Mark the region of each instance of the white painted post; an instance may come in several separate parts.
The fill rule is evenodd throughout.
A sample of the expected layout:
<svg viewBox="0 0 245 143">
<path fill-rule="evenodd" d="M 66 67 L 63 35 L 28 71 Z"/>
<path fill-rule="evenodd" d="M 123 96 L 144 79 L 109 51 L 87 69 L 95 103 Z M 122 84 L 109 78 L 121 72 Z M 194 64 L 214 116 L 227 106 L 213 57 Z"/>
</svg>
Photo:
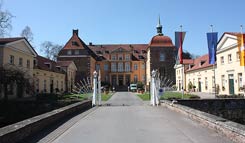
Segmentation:
<svg viewBox="0 0 245 143">
<path fill-rule="evenodd" d="M 96 106 L 97 90 L 97 73 L 95 70 L 93 73 L 93 86 L 94 84 L 93 89 L 93 95 L 92 102 L 92 106 Z"/>
<path fill-rule="evenodd" d="M 101 105 L 101 73 L 99 69 L 98 83 L 98 105 Z"/>
<path fill-rule="evenodd" d="M 152 106 L 155 106 L 156 104 L 156 96 L 155 98 L 156 94 L 156 83 L 155 82 L 156 72 L 154 69 L 152 72 L 152 82 L 151 80 L 152 86 L 152 99 L 151 97 L 152 101 Z"/>
</svg>

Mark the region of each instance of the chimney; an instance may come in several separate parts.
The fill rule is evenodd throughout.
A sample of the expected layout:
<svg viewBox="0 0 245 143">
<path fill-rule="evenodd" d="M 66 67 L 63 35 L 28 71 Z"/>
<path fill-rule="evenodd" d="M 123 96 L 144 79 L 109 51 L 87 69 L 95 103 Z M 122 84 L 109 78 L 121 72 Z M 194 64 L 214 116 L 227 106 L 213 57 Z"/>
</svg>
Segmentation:
<svg viewBox="0 0 245 143">
<path fill-rule="evenodd" d="M 73 29 L 73 36 L 75 33 L 78 37 L 78 29 L 74 30 L 76 29 Z"/>
</svg>

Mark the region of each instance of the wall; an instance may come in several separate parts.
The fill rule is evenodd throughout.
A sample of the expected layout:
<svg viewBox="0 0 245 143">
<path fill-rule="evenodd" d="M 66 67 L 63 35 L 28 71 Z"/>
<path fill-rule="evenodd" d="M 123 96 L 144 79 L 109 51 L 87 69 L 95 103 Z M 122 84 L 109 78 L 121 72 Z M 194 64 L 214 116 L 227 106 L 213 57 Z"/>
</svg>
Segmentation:
<svg viewBox="0 0 245 143">
<path fill-rule="evenodd" d="M 10 55 L 13 55 L 14 57 L 14 66 L 18 67 L 17 68 L 27 72 L 32 78 L 33 70 L 33 62 L 34 58 L 33 55 L 27 54 L 26 53 L 15 50 L 12 48 L 4 48 L 3 51 L 4 49 L 3 65 L 8 64 L 9 64 Z M 19 66 L 19 58 L 22 58 L 22 66 Z M 27 60 L 31 61 L 30 62 L 30 66 L 31 67 L 27 68 Z"/>
<path fill-rule="evenodd" d="M 198 70 L 186 72 L 185 75 L 186 73 L 186 89 L 188 89 L 188 85 L 190 81 L 193 85 L 197 86 L 196 87 L 196 91 L 199 91 L 209 93 L 213 93 L 214 91 L 214 87 L 213 89 L 214 85 L 213 78 L 214 76 L 213 67 L 206 67 L 208 68 L 203 68 Z M 201 84 L 201 89 L 199 89 L 199 84 L 198 86 L 199 82 L 198 84 L 199 80 Z"/>
<path fill-rule="evenodd" d="M 65 88 L 65 74 L 64 74 L 53 72 L 38 69 L 34 69 L 34 82 L 35 92 L 39 93 L 50 93 L 50 89 L 51 79 L 53 80 L 53 91 L 55 94 L 55 90 L 57 87 L 58 86 L 58 88 L 60 92 L 64 92 Z M 44 80 L 46 80 L 46 92 L 44 90 Z M 37 88 L 38 90 L 40 92 L 37 92 Z M 57 85 L 57 81 L 58 81 L 58 85 Z"/>
<path fill-rule="evenodd" d="M 90 100 L 86 100 L 88 101 L 85 101 L 73 104 L 44 114 L 40 115 L 34 117 L 17 123 L 1 128 L 0 129 L 0 142 L 3 143 L 16 143 L 29 136 L 31 136 L 40 131 L 43 129 L 47 128 L 53 124 L 57 123 L 57 122 L 63 118 L 67 117 L 69 115 L 83 111 L 87 110 L 87 109 L 91 108 L 91 104 L 92 105 Z"/>
<path fill-rule="evenodd" d="M 199 100 L 178 100 L 178 104 L 184 105 L 195 109 L 209 113 L 235 122 L 240 123 L 245 125 L 245 99 L 203 99 Z"/>
</svg>

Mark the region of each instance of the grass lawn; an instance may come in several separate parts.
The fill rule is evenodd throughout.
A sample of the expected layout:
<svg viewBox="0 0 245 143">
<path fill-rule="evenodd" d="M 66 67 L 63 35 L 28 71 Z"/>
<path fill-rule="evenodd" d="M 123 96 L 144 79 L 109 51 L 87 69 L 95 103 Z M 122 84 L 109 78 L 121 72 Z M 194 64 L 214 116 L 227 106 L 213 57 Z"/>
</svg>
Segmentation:
<svg viewBox="0 0 245 143">
<path fill-rule="evenodd" d="M 169 99 L 173 98 L 180 99 L 182 98 L 182 93 L 176 92 L 171 92 L 167 91 L 169 92 L 165 92 L 163 96 L 160 98 L 161 100 L 164 99 Z M 184 94 L 184 98 L 183 96 L 184 99 L 188 99 L 197 95 L 189 94 Z"/>
<path fill-rule="evenodd" d="M 101 95 L 101 100 L 103 101 L 107 101 L 108 100 L 112 97 L 113 93 L 111 92 L 107 94 L 103 93 Z"/>
<path fill-rule="evenodd" d="M 69 94 L 62 96 L 62 99 L 75 99 L 84 100 L 88 99 L 92 97 L 92 93 L 88 93 L 86 94 Z"/>
<path fill-rule="evenodd" d="M 62 96 L 62 99 L 75 99 L 84 100 L 92 98 L 93 93 L 89 93 L 85 94 L 70 94 Z M 102 101 L 106 101 L 110 99 L 113 94 L 114 93 L 109 92 L 111 93 L 107 94 L 101 93 L 101 99 Z"/>
<path fill-rule="evenodd" d="M 149 101 L 150 99 L 149 92 L 148 92 L 141 94 L 137 94 L 138 98 L 139 97 L 144 101 Z"/>
<path fill-rule="evenodd" d="M 160 98 L 161 100 L 174 98 L 179 99 L 183 98 L 182 97 L 182 93 L 176 92 L 172 92 L 169 91 L 165 92 L 163 96 Z M 149 93 L 148 91 L 147 93 L 141 94 L 137 94 L 137 96 L 139 96 L 143 101 L 147 101 L 150 100 Z M 184 98 L 183 96 L 184 99 L 189 99 L 195 97 L 196 97 L 196 95 L 190 94 L 184 94 Z"/>
</svg>

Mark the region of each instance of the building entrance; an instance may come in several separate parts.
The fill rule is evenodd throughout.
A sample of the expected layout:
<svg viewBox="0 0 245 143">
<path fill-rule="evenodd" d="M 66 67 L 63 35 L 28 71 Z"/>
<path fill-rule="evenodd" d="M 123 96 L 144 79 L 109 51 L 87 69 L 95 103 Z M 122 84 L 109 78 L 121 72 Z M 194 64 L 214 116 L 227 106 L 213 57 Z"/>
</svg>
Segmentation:
<svg viewBox="0 0 245 143">
<path fill-rule="evenodd" d="M 121 86 L 123 85 L 123 75 L 118 75 L 118 85 Z"/>
</svg>

